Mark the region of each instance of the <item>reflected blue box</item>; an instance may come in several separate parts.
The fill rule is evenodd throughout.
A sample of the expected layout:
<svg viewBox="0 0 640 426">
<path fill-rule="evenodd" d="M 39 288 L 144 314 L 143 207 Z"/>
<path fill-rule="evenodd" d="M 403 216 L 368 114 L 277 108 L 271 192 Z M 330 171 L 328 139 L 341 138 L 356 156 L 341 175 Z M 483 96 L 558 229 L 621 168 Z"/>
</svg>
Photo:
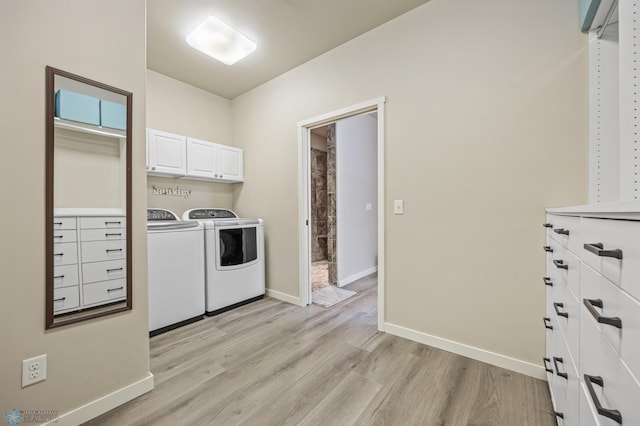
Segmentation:
<svg viewBox="0 0 640 426">
<path fill-rule="evenodd" d="M 63 119 L 90 124 L 95 125 L 100 125 L 100 100 L 94 97 L 65 90 L 58 90 L 55 95 L 55 116 Z"/>
<path fill-rule="evenodd" d="M 100 120 L 101 126 L 121 130 L 126 130 L 126 105 L 104 100 L 101 100 L 100 105 Z"/>
</svg>

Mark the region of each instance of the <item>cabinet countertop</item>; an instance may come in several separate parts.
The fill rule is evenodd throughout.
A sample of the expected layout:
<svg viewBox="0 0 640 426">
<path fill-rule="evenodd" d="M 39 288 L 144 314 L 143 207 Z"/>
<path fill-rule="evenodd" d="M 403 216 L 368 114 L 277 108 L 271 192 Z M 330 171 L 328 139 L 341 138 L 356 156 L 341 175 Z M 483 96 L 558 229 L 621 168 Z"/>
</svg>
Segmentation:
<svg viewBox="0 0 640 426">
<path fill-rule="evenodd" d="M 601 217 L 619 219 L 625 219 L 640 220 L 640 201 L 629 201 L 627 202 L 616 202 L 592 204 L 553 208 L 547 208 L 545 212 L 552 214 L 571 215 L 597 217 Z"/>
</svg>

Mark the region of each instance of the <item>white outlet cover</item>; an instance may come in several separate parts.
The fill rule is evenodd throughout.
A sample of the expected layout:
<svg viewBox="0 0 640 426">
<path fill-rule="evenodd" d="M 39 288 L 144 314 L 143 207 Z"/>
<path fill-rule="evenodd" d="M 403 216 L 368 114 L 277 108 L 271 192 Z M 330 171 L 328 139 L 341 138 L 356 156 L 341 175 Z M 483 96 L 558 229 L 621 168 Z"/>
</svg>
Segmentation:
<svg viewBox="0 0 640 426">
<path fill-rule="evenodd" d="M 45 380 L 47 376 L 47 355 L 43 354 L 32 358 L 26 359 L 22 361 L 22 388 Z"/>
</svg>

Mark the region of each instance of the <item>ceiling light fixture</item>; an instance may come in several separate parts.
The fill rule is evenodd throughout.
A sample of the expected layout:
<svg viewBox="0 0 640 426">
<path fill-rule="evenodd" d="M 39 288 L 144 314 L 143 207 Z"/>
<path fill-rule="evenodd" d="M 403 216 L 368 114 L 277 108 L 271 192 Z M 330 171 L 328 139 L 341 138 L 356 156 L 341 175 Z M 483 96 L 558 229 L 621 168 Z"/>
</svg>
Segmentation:
<svg viewBox="0 0 640 426">
<path fill-rule="evenodd" d="M 256 49 L 256 43 L 214 16 L 209 16 L 191 33 L 186 37 L 187 43 L 194 48 L 228 65 L 231 65 L 248 55 Z"/>
</svg>

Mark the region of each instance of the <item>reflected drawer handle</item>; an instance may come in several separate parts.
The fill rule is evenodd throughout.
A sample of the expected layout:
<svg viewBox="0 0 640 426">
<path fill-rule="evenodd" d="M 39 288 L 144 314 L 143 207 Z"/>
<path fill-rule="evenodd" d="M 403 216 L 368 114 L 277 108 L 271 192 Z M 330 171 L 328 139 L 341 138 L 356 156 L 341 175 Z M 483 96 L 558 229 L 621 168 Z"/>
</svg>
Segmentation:
<svg viewBox="0 0 640 426">
<path fill-rule="evenodd" d="M 602 377 L 598 376 L 592 376 L 584 374 L 585 383 L 588 389 L 591 398 L 597 410 L 598 414 L 611 419 L 615 421 L 620 424 L 622 424 L 622 418 L 621 413 L 617 410 L 603 408 L 596 394 L 592 384 L 595 384 L 603 388 L 604 386 Z"/>
<path fill-rule="evenodd" d="M 118 271 L 122 271 L 123 269 L 121 266 L 120 268 L 108 269 L 106 271 L 107 273 L 112 272 Z"/>
<path fill-rule="evenodd" d="M 554 373 L 553 369 L 547 367 L 547 362 L 549 362 L 551 361 L 550 358 L 543 357 L 543 362 L 545 370 L 545 371 L 550 373 Z"/>
<path fill-rule="evenodd" d="M 544 284 L 547 286 L 553 286 L 553 283 L 550 277 L 543 277 Z"/>
<path fill-rule="evenodd" d="M 608 257 L 615 258 L 621 260 L 623 256 L 622 250 L 618 249 L 608 250 L 604 250 L 603 243 L 593 243 L 589 244 L 585 243 L 583 246 L 585 250 L 586 250 L 600 257 Z"/>
<path fill-rule="evenodd" d="M 553 330 L 553 326 L 550 323 L 550 318 L 546 317 L 543 317 L 543 322 L 545 326 L 546 330 L 547 329 Z"/>
<path fill-rule="evenodd" d="M 54 238 L 58 238 L 61 239 L 65 237 L 62 235 L 54 235 Z"/>
<path fill-rule="evenodd" d="M 122 251 L 121 247 L 120 249 L 106 249 L 107 254 L 108 253 L 111 252 L 122 252 Z"/>
<path fill-rule="evenodd" d="M 65 254 L 63 253 L 54 253 L 53 256 L 62 256 Z"/>
<path fill-rule="evenodd" d="M 560 312 L 558 308 L 563 308 L 565 304 L 557 302 L 555 303 L 553 303 L 554 308 L 557 315 L 560 316 L 567 318 L 569 317 L 568 313 L 566 312 Z"/>
<path fill-rule="evenodd" d="M 554 258 L 553 262 L 555 266 L 559 269 L 563 269 L 568 270 L 568 264 L 564 264 L 564 261 L 562 260 L 555 260 Z"/>
<path fill-rule="evenodd" d="M 554 251 L 552 247 L 550 246 L 544 246 L 544 251 L 546 252 L 550 252 L 552 253 Z"/>
<path fill-rule="evenodd" d="M 556 371 L 556 374 L 560 377 L 562 377 L 568 380 L 568 374 L 565 372 L 560 372 L 559 368 L 558 367 L 558 363 L 564 364 L 563 363 L 563 358 L 561 357 L 553 357 L 553 360 Z"/>
<path fill-rule="evenodd" d="M 105 223 L 104 221 L 105 225 L 114 224 L 121 224 L 121 221 L 105 221 Z"/>
<path fill-rule="evenodd" d="M 553 228 L 553 225 L 550 223 L 545 223 L 544 222 L 543 227 L 548 228 Z"/>
<path fill-rule="evenodd" d="M 58 275 L 60 276 L 55 276 L 52 278 L 57 279 L 61 279 L 65 277 L 65 275 Z"/>
<path fill-rule="evenodd" d="M 123 290 L 124 287 L 122 285 L 121 287 L 109 289 L 107 289 L 107 292 L 117 291 L 119 290 Z"/>
<path fill-rule="evenodd" d="M 560 417 L 558 418 L 564 419 L 564 414 L 561 412 L 554 411 L 554 415 L 555 413 L 556 417 Z"/>
<path fill-rule="evenodd" d="M 622 328 L 622 320 L 618 317 L 606 317 L 602 316 L 596 311 L 595 307 L 602 309 L 603 307 L 603 301 L 600 299 L 588 299 L 584 298 L 583 302 L 586 307 L 591 314 L 596 320 L 599 323 L 610 325 L 620 329 Z"/>
<path fill-rule="evenodd" d="M 62 298 L 52 300 L 55 302 L 60 302 L 66 300 L 66 297 L 62 297 Z"/>
<path fill-rule="evenodd" d="M 61 225 L 64 223 L 62 222 L 54 222 L 54 225 Z"/>
<path fill-rule="evenodd" d="M 106 237 L 111 236 L 122 236 L 122 233 L 105 233 L 105 235 Z"/>
<path fill-rule="evenodd" d="M 554 229 L 554 232 L 558 234 L 565 235 L 567 235 L 567 237 L 570 233 L 570 231 L 566 229 L 560 228 L 558 229 Z"/>
</svg>

